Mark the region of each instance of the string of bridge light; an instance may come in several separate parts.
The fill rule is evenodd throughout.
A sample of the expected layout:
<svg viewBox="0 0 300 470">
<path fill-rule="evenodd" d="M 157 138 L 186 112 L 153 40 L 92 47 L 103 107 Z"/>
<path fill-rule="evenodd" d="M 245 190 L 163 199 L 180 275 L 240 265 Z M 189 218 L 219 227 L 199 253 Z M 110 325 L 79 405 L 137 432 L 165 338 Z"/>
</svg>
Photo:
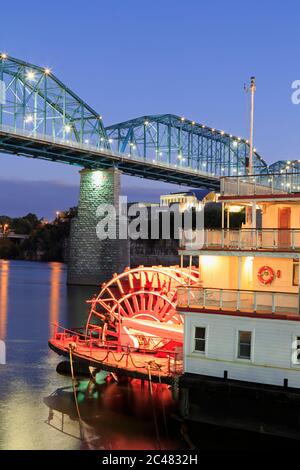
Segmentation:
<svg viewBox="0 0 300 470">
<path fill-rule="evenodd" d="M 211 128 L 203 124 L 198 124 L 198 126 L 211 132 L 234 139 L 232 142 L 233 147 L 237 147 L 239 143 L 249 144 L 249 141 L 240 137 L 236 137 L 231 134 L 227 134 L 222 130 L 216 130 L 215 128 Z M 35 81 L 37 77 L 36 76 L 36 72 L 30 69 L 26 72 L 25 76 L 28 81 Z M 70 134 L 73 128 L 73 126 L 68 122 L 64 127 L 65 134 Z M 29 115 L 24 118 L 24 122 L 27 124 L 33 123 L 35 118 L 31 115 Z M 180 117 L 181 122 L 186 122 L 193 126 L 197 125 L 195 121 L 187 121 L 185 117 Z M 49 67 L 45 67 L 42 72 L 46 75 L 51 75 L 52 71 Z M 186 161 L 186 157 L 179 153 L 177 157 L 178 160 L 184 162 Z M 1 59 L 5 60 L 9 58 L 7 53 L 3 52 L 0 55 Z M 104 142 L 112 143 L 114 139 L 106 139 L 102 137 L 99 141 Z M 129 145 L 134 151 L 136 148 L 136 144 L 130 141 Z M 151 123 L 146 119 L 143 125 L 147 126 Z M 159 156 L 163 156 L 163 152 L 157 151 L 155 152 L 159 154 Z M 89 140 L 85 138 L 85 143 L 89 145 Z M 258 150 L 254 147 L 253 151 L 255 152 Z M 102 121 L 102 116 L 97 117 Z M 261 161 L 261 158 L 258 154 L 257 156 Z M 223 173 L 226 168 L 222 168 Z M 206 166 L 205 162 L 201 165 Z"/>
<path fill-rule="evenodd" d="M 233 147 L 237 147 L 239 143 L 249 144 L 249 141 L 240 137 L 235 137 L 231 134 L 225 134 L 224 130 L 219 131 L 214 128 L 211 128 L 202 124 L 198 124 L 198 126 L 214 133 L 218 133 L 234 139 L 232 142 Z M 186 122 L 193 126 L 197 125 L 195 121 L 187 121 L 184 117 L 180 117 L 181 122 Z M 180 152 L 177 156 L 177 159 L 181 162 L 185 162 L 186 158 Z M 146 127 L 150 124 L 150 120 L 144 120 L 144 126 Z M 154 150 L 159 156 L 163 156 L 163 152 L 158 150 Z M 132 142 L 128 143 L 132 148 L 136 148 L 136 145 Z M 207 166 L 207 162 L 203 162 L 201 166 L 205 167 Z M 225 168 L 224 165 L 221 169 L 221 172 L 225 173 Z M 232 170 L 234 174 L 238 171 L 235 167 Z M 257 155 L 258 159 L 261 160 L 261 156 Z M 258 150 L 254 147 L 253 151 L 255 152 Z M 237 174 L 242 175 L 241 170 Z M 157 162 L 153 158 L 153 163 Z M 195 171 L 199 171 L 196 168 Z M 174 166 L 177 167 L 177 165 Z"/>
<path fill-rule="evenodd" d="M 45 68 L 38 71 L 35 71 L 31 69 L 29 69 L 25 72 L 25 76 L 26 80 L 30 82 L 34 82 L 36 81 L 38 77 L 38 73 L 43 73 L 48 76 L 52 75 L 52 71 L 49 67 L 45 67 Z M 25 124 L 29 124 L 34 123 L 35 119 L 34 120 L 34 115 L 30 114 L 28 114 L 28 115 L 24 117 L 24 122 Z M 63 130 L 65 134 L 69 134 L 73 131 L 73 127 L 71 123 L 67 123 L 66 125 L 65 123 Z M 9 57 L 7 53 L 3 52 L 0 54 L 0 58 L 3 60 L 9 59 Z M 101 137 L 99 141 L 104 142 L 112 143 L 114 141 L 111 139 L 105 139 Z M 89 139 L 85 139 L 84 143 L 89 144 Z M 98 120 L 102 120 L 102 116 L 98 116 Z"/>
<path fill-rule="evenodd" d="M 243 139 L 240 137 L 233 136 L 232 134 L 225 133 L 225 131 L 221 130 L 221 131 L 214 128 L 212 128 L 203 124 L 198 124 L 194 121 L 186 120 L 186 118 L 181 116 L 180 120 L 181 122 L 185 122 L 193 126 L 198 126 L 203 129 L 207 129 L 209 131 L 213 133 L 219 134 L 223 136 L 228 137 L 231 139 L 236 139 L 232 141 L 232 146 L 237 147 L 239 143 L 242 143 L 249 144 L 249 142 L 247 139 Z M 147 120 L 145 120 L 144 123 L 145 126 L 147 126 L 151 123 Z M 253 151 L 257 153 L 257 148 L 254 148 Z M 260 159 L 262 158 L 258 155 L 256 156 Z"/>
</svg>

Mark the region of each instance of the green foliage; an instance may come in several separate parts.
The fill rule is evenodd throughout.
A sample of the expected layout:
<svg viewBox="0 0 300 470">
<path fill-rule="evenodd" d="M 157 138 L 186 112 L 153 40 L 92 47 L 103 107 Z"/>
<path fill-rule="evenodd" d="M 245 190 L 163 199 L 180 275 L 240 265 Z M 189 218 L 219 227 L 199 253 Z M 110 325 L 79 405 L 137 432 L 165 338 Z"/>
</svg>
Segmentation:
<svg viewBox="0 0 300 470">
<path fill-rule="evenodd" d="M 19 247 L 9 239 L 6 237 L 4 237 L 0 239 L 0 259 L 17 259 L 21 256 L 20 255 Z"/>
<path fill-rule="evenodd" d="M 8 224 L 10 231 L 20 235 L 27 235 L 29 237 L 18 243 L 6 236 L 0 239 L 0 258 L 9 259 L 22 259 L 52 261 L 64 261 L 67 241 L 69 235 L 71 219 L 77 214 L 77 208 L 71 208 L 67 211 L 63 212 L 51 223 L 46 223 L 38 218 L 35 214 L 30 213 L 23 217 L 17 218 L 12 218 L 5 216 L 0 216 L 0 224 Z"/>
<path fill-rule="evenodd" d="M 30 213 L 25 216 L 18 218 L 12 218 L 4 215 L 0 217 L 0 225 L 8 224 L 9 230 L 16 233 L 20 235 L 29 235 L 35 228 L 39 226 L 41 222 L 35 214 Z"/>
</svg>

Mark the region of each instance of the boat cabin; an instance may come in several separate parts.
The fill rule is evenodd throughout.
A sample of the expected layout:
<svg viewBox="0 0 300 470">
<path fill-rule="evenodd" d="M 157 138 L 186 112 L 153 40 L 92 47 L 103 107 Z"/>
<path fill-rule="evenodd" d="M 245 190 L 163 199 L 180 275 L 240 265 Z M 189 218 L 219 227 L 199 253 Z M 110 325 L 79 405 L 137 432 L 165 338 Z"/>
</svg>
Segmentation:
<svg viewBox="0 0 300 470">
<path fill-rule="evenodd" d="M 188 373 L 224 377 L 239 380 L 300 388 L 300 323 L 299 290 L 300 224 L 300 194 L 295 177 L 288 180 L 278 175 L 247 176 L 222 178 L 221 191 L 218 201 L 222 203 L 222 228 L 217 230 L 205 230 L 195 243 L 183 239 L 180 251 L 181 266 L 198 266 L 202 287 L 187 286 L 178 290 L 177 310 L 184 316 L 184 371 Z M 245 211 L 245 220 L 240 229 L 232 229 L 230 225 L 231 213 Z"/>
</svg>

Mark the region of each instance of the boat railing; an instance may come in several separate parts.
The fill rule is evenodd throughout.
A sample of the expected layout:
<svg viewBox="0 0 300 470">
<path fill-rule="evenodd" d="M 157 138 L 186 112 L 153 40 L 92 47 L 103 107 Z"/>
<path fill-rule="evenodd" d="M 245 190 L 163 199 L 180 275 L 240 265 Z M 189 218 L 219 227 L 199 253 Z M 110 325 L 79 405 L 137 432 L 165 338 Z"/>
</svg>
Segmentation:
<svg viewBox="0 0 300 470">
<path fill-rule="evenodd" d="M 242 196 L 282 194 L 287 194 L 300 192 L 300 172 L 283 172 L 281 173 L 274 173 L 270 174 L 266 173 L 250 175 L 241 175 L 221 177 L 221 196 Z"/>
<path fill-rule="evenodd" d="M 212 288 L 203 288 L 189 286 L 177 288 L 177 309 L 192 308 L 225 311 L 249 312 L 271 314 L 278 314 L 299 315 L 299 296 L 295 293 L 291 293 L 249 290 L 224 289 Z"/>
<path fill-rule="evenodd" d="M 96 353 L 102 352 L 106 354 L 101 360 L 106 363 L 122 362 L 125 357 L 125 367 L 130 368 L 134 367 L 134 354 L 138 353 L 139 357 L 145 357 L 145 365 L 148 361 L 150 353 L 150 357 L 160 357 L 164 356 L 166 359 L 167 370 L 169 374 L 176 374 L 182 372 L 183 356 L 183 349 L 181 345 L 171 350 L 162 345 L 170 342 L 170 338 L 156 337 L 151 335 L 151 341 L 157 344 L 156 348 L 150 349 L 145 346 L 135 347 L 121 339 L 119 342 L 106 340 L 102 341 L 101 335 L 102 331 L 101 327 L 96 328 L 88 332 L 87 336 L 83 334 L 79 330 L 66 328 L 54 323 L 53 339 L 63 344 L 66 350 L 75 346 L 76 352 L 84 356 L 88 355 L 92 360 Z M 151 368 L 155 368 L 155 364 L 150 364 Z M 94 334 L 98 331 L 98 336 Z"/>
<path fill-rule="evenodd" d="M 283 229 L 273 228 L 251 229 L 202 229 L 196 231 L 182 232 L 180 243 L 180 249 L 196 249 L 194 250 L 209 249 L 240 250 L 256 250 L 279 251 L 300 251 L 300 229 Z"/>
<path fill-rule="evenodd" d="M 53 330 L 52 338 L 56 338 L 54 337 L 65 335 L 65 337 L 69 337 L 72 336 L 77 337 L 81 339 L 85 337 L 84 333 L 82 328 L 74 328 L 70 329 L 63 327 L 56 322 L 52 322 L 54 323 L 51 323 Z"/>
</svg>

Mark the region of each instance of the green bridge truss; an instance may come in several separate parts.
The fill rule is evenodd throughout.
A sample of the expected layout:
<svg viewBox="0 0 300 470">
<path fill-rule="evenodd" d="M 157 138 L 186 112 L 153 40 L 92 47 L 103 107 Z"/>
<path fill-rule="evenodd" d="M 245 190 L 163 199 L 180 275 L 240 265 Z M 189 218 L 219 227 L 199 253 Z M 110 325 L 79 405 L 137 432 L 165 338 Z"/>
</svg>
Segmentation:
<svg viewBox="0 0 300 470">
<path fill-rule="evenodd" d="M 249 144 L 247 140 L 187 119 L 170 114 L 144 116 L 120 123 L 105 127 L 99 114 L 59 80 L 50 69 L 44 68 L 13 58 L 2 53 L 0 57 L 0 151 L 65 163 L 87 168 L 102 168 L 117 167 L 126 174 L 198 187 L 204 186 L 218 189 L 220 176 L 238 176 L 246 173 L 249 159 Z M 293 172 L 299 169 L 299 161 L 290 165 L 284 161 L 277 162 L 269 167 L 260 155 L 254 150 L 253 164 L 254 174 L 266 174 L 270 172 Z"/>
<path fill-rule="evenodd" d="M 119 152 L 134 155 L 162 163 L 177 165 L 179 167 L 187 167 L 219 176 L 245 174 L 249 156 L 249 142 L 243 139 L 178 116 L 170 114 L 145 116 L 134 119 L 107 127 L 106 130 L 114 148 Z M 258 153 L 254 152 L 253 167 L 255 173 L 266 172 L 267 164 Z"/>
<path fill-rule="evenodd" d="M 2 92 L 2 98 L 0 106 L 0 126 L 6 126 L 15 131 L 24 131 L 31 134 L 33 138 L 39 135 L 49 136 L 54 140 L 61 139 L 67 142 L 75 142 L 86 143 L 97 147 L 109 148 L 109 143 L 103 125 L 101 116 L 97 113 L 59 80 L 53 75 L 50 69 L 42 68 L 2 54 L 0 58 L 0 76 Z"/>
</svg>

